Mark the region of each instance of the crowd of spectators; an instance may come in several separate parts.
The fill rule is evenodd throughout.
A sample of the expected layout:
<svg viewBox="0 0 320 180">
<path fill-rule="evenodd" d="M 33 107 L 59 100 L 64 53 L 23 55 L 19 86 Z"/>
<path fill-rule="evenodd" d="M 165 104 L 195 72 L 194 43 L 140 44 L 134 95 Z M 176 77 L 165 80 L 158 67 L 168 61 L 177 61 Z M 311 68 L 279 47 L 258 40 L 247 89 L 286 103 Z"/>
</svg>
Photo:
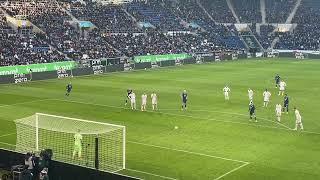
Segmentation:
<svg viewBox="0 0 320 180">
<path fill-rule="evenodd" d="M 12 27 L 8 26 L 6 18 L 3 14 L 0 14 L 0 31 L 11 29 L 11 28 Z"/>
<path fill-rule="evenodd" d="M 320 50 L 320 27 L 319 23 L 320 17 L 320 1 L 314 0 L 309 0 L 302 3 L 298 9 L 292 23 L 297 23 L 297 27 L 291 32 L 280 33 L 279 35 L 280 39 L 275 48 L 282 49 L 308 50 Z"/>
<path fill-rule="evenodd" d="M 319 26 L 312 24 L 304 24 L 302 25 L 298 25 L 293 32 L 291 32 L 279 33 L 280 40 L 276 45 L 275 49 L 283 49 L 304 50 L 319 50 L 320 48 L 320 31 Z"/>
<path fill-rule="evenodd" d="M 238 16 L 241 23 L 256 23 L 261 22 L 262 18 L 261 16 L 260 5 L 260 1 L 258 0 L 232 0 L 233 6 Z"/>
<path fill-rule="evenodd" d="M 208 32 L 196 33 L 186 33 L 166 34 L 156 31 L 152 31 L 147 33 L 141 34 L 116 34 L 108 36 L 107 35 L 108 43 L 122 52 L 125 52 L 125 56 L 130 56 L 154 54 L 182 53 L 189 53 L 210 52 L 223 49 L 237 49 L 233 47 L 229 47 L 225 44 L 224 39 L 220 37 Z"/>
<path fill-rule="evenodd" d="M 233 15 L 227 4 L 226 0 L 215 0 L 213 4 L 212 0 L 201 0 L 202 5 L 204 6 L 207 11 L 213 18 L 216 22 L 223 23 L 236 23 L 236 20 Z"/>
<path fill-rule="evenodd" d="M 13 28 L 7 23 L 5 15 L 0 13 L 0 66 L 50 62 L 68 60 L 92 59 L 124 56 L 132 56 L 152 54 L 183 53 L 208 52 L 222 49 L 237 50 L 245 48 L 234 25 L 228 25 L 216 23 L 235 23 L 235 20 L 225 0 L 215 0 L 213 4 L 210 0 L 174 0 L 134 1 L 128 4 L 102 6 L 96 2 L 86 1 L 77 2 L 69 1 L 60 2 L 54 1 L 38 0 L 40 1 L 1 1 L 1 5 L 8 14 L 19 19 L 28 20 L 41 30 L 37 31 L 28 26 L 33 33 L 27 34 L 20 33 L 19 28 L 13 33 Z M 315 6 L 302 3 L 293 19 L 293 23 L 297 23 L 297 27 L 292 32 L 278 33 L 273 33 L 274 25 L 260 25 L 260 33 L 256 33 L 255 22 L 261 22 L 260 1 L 254 0 L 233 0 L 232 3 L 241 22 L 248 22 L 253 23 L 251 28 L 258 40 L 265 49 L 269 48 L 272 41 L 277 35 L 280 39 L 275 48 L 284 49 L 309 49 L 314 50 L 319 49 L 320 40 L 320 27 L 318 23 L 320 19 L 320 6 Z M 271 0 L 266 2 L 267 22 L 283 23 L 296 0 Z M 79 22 L 75 21 L 74 17 L 79 20 L 90 21 L 97 27 L 92 29 L 80 28 Z M 137 22 L 150 22 L 155 28 L 142 29 L 138 27 Z M 311 4 L 317 0 L 309 0 Z M 199 3 L 206 9 L 204 10 Z M 3 31 L 8 29 L 12 31 Z"/>
<path fill-rule="evenodd" d="M 99 28 L 104 30 L 108 32 L 119 33 L 132 32 L 130 33 L 137 32 L 141 32 L 141 31 L 131 17 L 130 17 L 125 13 L 123 5 L 113 5 L 103 6 L 99 3 L 90 1 L 86 1 L 85 3 L 75 2 L 69 4 L 68 10 L 79 20 L 90 21 Z"/>
<path fill-rule="evenodd" d="M 26 37 L 19 34 L 15 34 L 1 33 L 0 36 L 0 66 L 21 65 L 27 64 L 42 63 L 46 63 L 65 60 L 64 56 L 60 54 L 50 46 L 47 42 L 45 35 L 41 34 L 36 34 L 33 36 L 28 36 Z"/>
<path fill-rule="evenodd" d="M 267 0 L 265 1 L 266 5 L 266 22 L 271 23 L 285 23 L 289 15 L 292 11 L 296 2 L 296 0 Z"/>
<path fill-rule="evenodd" d="M 162 31 L 185 31 L 186 29 L 181 23 L 181 19 L 177 16 L 171 11 L 172 6 L 175 6 L 175 2 L 168 0 L 154 0 L 150 1 L 147 0 L 143 1 L 134 1 L 134 3 L 129 3 L 126 7 L 129 13 L 130 13 L 140 22 L 148 22 L 155 26 L 158 29 Z"/>
<path fill-rule="evenodd" d="M 273 33 L 273 32 L 275 29 L 276 28 L 272 25 L 261 25 L 260 28 L 260 33 L 257 32 L 255 28 L 252 28 L 252 30 L 255 35 L 257 39 L 260 43 L 264 49 L 267 49 L 271 47 L 271 44 L 275 37 Z M 251 27 L 253 27 L 256 25 L 254 24 L 255 25 Z"/>
</svg>

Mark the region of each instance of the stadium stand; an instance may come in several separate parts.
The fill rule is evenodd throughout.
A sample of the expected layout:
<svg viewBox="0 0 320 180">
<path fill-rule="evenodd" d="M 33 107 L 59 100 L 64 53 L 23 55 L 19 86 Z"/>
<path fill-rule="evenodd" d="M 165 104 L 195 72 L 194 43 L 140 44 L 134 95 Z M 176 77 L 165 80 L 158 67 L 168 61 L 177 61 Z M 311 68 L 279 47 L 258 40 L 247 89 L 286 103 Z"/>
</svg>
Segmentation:
<svg viewBox="0 0 320 180">
<path fill-rule="evenodd" d="M 241 23 L 254 23 L 261 22 L 262 17 L 261 19 L 260 5 L 260 1 L 256 0 L 232 0 L 233 6 L 239 17 Z"/>
<path fill-rule="evenodd" d="M 69 0 L 59 1 L 46 0 L 32 1 L 1 1 L 0 18 L 0 31 L 1 35 L 0 52 L 1 66 L 61 61 L 72 59 L 73 60 L 104 58 L 126 56 L 130 57 L 139 55 L 156 54 L 208 52 L 218 50 L 244 50 L 251 47 L 260 47 L 259 42 L 265 50 L 271 47 L 273 41 L 278 38 L 273 49 L 292 49 L 315 50 L 319 49 L 319 41 L 320 37 L 318 21 L 320 17 L 320 3 L 316 0 L 304 0 L 298 8 L 289 31 L 277 32 L 276 24 L 281 24 L 285 22 L 298 0 L 271 0 L 265 1 L 266 19 L 266 24 L 260 24 L 262 19 L 261 5 L 259 0 L 231 0 L 231 7 L 226 0 L 199 0 L 176 0 L 134 1 L 123 4 L 111 4 L 103 5 L 97 2 L 85 1 L 73 1 Z M 250 29 L 246 32 L 238 32 L 234 25 L 236 21 L 233 11 L 242 23 L 250 23 Z M 83 21 L 93 24 L 91 28 L 83 27 L 79 24 Z M 9 18 L 19 20 L 20 24 L 16 22 L 9 22 Z M 25 25 L 28 21 L 32 24 Z"/>
<path fill-rule="evenodd" d="M 78 2 L 73 2 L 69 4 L 68 10 L 79 20 L 90 21 L 99 28 L 104 30 L 107 32 L 119 33 L 132 32 L 130 33 L 137 32 L 142 32 L 137 26 L 133 19 L 126 14 L 123 7 L 120 5 L 114 5 L 114 4 L 106 6 L 102 6 L 96 2 L 89 2 L 89 1 L 85 4 Z"/>
<path fill-rule="evenodd" d="M 315 0 L 305 0 L 300 6 L 293 20 L 293 23 L 297 23 L 297 27 L 291 32 L 280 33 L 280 41 L 277 43 L 275 48 L 279 49 L 283 49 L 306 50 L 317 50 L 320 48 L 319 43 L 320 45 L 320 27 L 318 23 L 320 16 L 320 2 Z"/>
<path fill-rule="evenodd" d="M 296 3 L 296 0 L 266 0 L 266 12 L 267 16 L 266 17 L 266 21 L 269 23 L 285 23 L 285 22 L 293 8 L 295 3 Z"/>
<path fill-rule="evenodd" d="M 223 23 L 236 23 L 236 21 L 232 13 L 227 4 L 226 0 L 216 0 L 215 3 L 211 3 L 213 2 L 209 0 L 202 0 L 201 2 L 208 12 L 213 18 L 216 22 Z"/>
<path fill-rule="evenodd" d="M 137 1 L 133 3 L 128 4 L 127 8 L 128 12 L 132 14 L 139 22 L 146 22 L 150 23 L 154 26 L 163 31 L 183 31 L 187 29 L 181 24 L 180 19 L 181 18 L 179 18 L 169 11 L 170 4 L 173 2 L 169 1 L 155 0 L 153 1 Z"/>
<path fill-rule="evenodd" d="M 260 28 L 260 33 L 257 32 L 255 28 L 255 23 L 252 27 L 252 29 L 256 37 L 257 38 L 264 49 L 267 49 L 271 47 L 272 40 L 273 40 L 275 36 L 274 36 L 273 32 L 275 29 L 276 28 L 272 25 L 261 25 Z"/>
</svg>

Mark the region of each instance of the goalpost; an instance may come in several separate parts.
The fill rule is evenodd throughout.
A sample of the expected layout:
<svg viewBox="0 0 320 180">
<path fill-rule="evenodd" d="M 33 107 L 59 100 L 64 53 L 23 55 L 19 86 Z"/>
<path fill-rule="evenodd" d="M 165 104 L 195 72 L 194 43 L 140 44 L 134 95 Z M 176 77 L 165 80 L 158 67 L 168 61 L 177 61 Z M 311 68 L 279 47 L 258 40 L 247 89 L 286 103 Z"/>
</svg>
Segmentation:
<svg viewBox="0 0 320 180">
<path fill-rule="evenodd" d="M 34 114 L 34 115 L 20 119 L 15 120 L 17 132 L 16 147 L 16 151 L 25 153 L 26 152 L 38 152 L 45 149 L 52 149 L 53 153 L 52 159 L 57 161 L 89 167 L 111 172 L 113 172 L 125 169 L 126 137 L 126 131 L 125 126 L 111 124 L 80 119 L 39 113 Z M 82 156 L 78 159 L 78 153 L 74 159 L 73 154 L 75 143 L 74 137 L 77 132 L 81 134 L 82 138 L 81 152 Z"/>
</svg>

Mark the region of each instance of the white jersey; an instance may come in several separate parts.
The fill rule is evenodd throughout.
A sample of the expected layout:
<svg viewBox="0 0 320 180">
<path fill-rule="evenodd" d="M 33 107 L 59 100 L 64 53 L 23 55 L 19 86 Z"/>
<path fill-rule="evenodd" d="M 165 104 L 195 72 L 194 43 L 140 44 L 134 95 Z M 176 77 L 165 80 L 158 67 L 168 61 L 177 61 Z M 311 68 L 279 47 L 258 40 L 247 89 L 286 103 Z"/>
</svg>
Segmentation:
<svg viewBox="0 0 320 180">
<path fill-rule="evenodd" d="M 250 100 L 254 99 L 253 98 L 253 94 L 254 94 L 253 90 L 249 89 L 251 90 L 248 90 L 248 95 Z"/>
<path fill-rule="evenodd" d="M 296 123 L 301 123 L 301 120 L 302 118 L 298 110 L 296 108 L 295 113 L 296 119 Z"/>
<path fill-rule="evenodd" d="M 266 91 L 263 93 L 264 101 L 269 101 L 271 96 L 271 93 L 268 91 Z"/>
<path fill-rule="evenodd" d="M 78 133 L 77 132 L 74 136 L 74 142 L 75 146 L 81 146 L 82 142 L 81 144 L 82 140 L 82 135 Z"/>
<path fill-rule="evenodd" d="M 144 94 L 141 96 L 142 100 L 142 105 L 146 105 L 147 101 L 147 96 L 148 95 Z"/>
<path fill-rule="evenodd" d="M 229 93 L 230 92 L 230 88 L 226 86 L 226 87 L 223 88 L 223 92 L 225 93 Z"/>
<path fill-rule="evenodd" d="M 157 95 L 154 93 L 151 94 L 152 104 L 157 104 Z"/>
<path fill-rule="evenodd" d="M 276 112 L 277 116 L 281 116 L 282 108 L 281 104 L 277 104 L 276 107 Z"/>
<path fill-rule="evenodd" d="M 286 84 L 284 81 L 281 81 L 279 85 L 280 86 L 279 89 L 283 91 L 285 90 Z"/>
<path fill-rule="evenodd" d="M 135 93 L 132 92 L 129 96 L 130 99 L 132 103 L 135 103 L 136 99 L 136 97 Z"/>
</svg>

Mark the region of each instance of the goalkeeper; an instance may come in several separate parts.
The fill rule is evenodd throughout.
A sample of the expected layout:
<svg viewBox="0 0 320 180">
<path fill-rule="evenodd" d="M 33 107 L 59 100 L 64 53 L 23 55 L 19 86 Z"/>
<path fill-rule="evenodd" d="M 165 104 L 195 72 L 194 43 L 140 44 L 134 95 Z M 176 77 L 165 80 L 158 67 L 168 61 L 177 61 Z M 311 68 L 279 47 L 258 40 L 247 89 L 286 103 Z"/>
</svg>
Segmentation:
<svg viewBox="0 0 320 180">
<path fill-rule="evenodd" d="M 80 133 L 80 129 L 77 130 L 79 131 L 75 133 L 74 138 L 74 147 L 72 159 L 75 159 L 75 156 L 78 152 L 78 158 L 81 159 L 82 151 L 82 135 Z"/>
</svg>

